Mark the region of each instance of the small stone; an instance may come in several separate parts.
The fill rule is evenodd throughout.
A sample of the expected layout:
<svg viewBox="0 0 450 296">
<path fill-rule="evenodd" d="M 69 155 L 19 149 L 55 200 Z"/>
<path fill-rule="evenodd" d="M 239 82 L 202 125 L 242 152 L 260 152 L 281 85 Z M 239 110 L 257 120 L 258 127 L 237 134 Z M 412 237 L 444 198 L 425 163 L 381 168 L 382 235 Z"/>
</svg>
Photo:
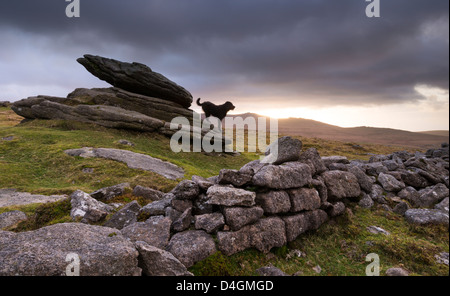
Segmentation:
<svg viewBox="0 0 450 296">
<path fill-rule="evenodd" d="M 318 265 L 312 268 L 317 274 L 320 274 L 322 271 L 321 267 Z"/>
<path fill-rule="evenodd" d="M 391 268 L 386 271 L 386 276 L 409 276 L 409 272 L 402 268 Z"/>
<path fill-rule="evenodd" d="M 449 253 L 447 252 L 442 252 L 442 253 L 435 255 L 436 262 L 439 264 L 443 264 L 449 266 Z"/>
<path fill-rule="evenodd" d="M 367 227 L 367 229 L 370 233 L 375 234 L 380 234 L 380 233 L 385 235 L 388 236 L 390 235 L 390 233 L 382 228 L 380 227 L 374 226 L 371 226 Z"/>
<path fill-rule="evenodd" d="M 271 266 L 265 266 L 267 267 L 263 267 L 256 270 L 256 273 L 260 276 L 290 276 L 279 269 L 275 267 Z"/>
<path fill-rule="evenodd" d="M 135 145 L 135 144 L 127 140 L 123 139 L 119 140 L 118 139 L 118 144 L 127 146 L 134 147 Z"/>
<path fill-rule="evenodd" d="M 123 195 L 125 192 L 126 188 L 127 188 L 131 187 L 129 183 L 124 183 L 120 184 L 108 187 L 102 188 L 90 194 L 91 196 L 92 197 L 98 200 L 104 201 L 108 201 L 112 199 L 117 196 Z"/>
</svg>

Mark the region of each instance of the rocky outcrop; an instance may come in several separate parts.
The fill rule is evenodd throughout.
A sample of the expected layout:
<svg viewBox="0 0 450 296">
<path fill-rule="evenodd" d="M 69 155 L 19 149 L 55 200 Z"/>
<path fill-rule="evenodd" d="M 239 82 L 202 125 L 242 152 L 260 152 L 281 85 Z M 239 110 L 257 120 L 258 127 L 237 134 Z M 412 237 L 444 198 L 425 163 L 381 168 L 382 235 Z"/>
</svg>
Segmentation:
<svg viewBox="0 0 450 296">
<path fill-rule="evenodd" d="M 78 60 L 90 72 L 99 78 L 110 83 L 116 87 L 108 88 L 96 88 L 92 89 L 80 88 L 76 89 L 66 97 L 57 97 L 42 95 L 27 98 L 13 103 L 11 109 L 19 115 L 27 119 L 64 120 L 75 121 L 103 126 L 109 128 L 133 130 L 143 132 L 156 132 L 171 138 L 175 133 L 201 139 L 207 134 L 215 136 L 215 140 L 225 145 L 231 141 L 225 138 L 223 134 L 212 131 L 208 128 L 203 129 L 192 126 L 194 116 L 200 120 L 200 115 L 189 109 L 192 102 L 192 95 L 185 89 L 158 73 L 154 72 L 147 66 L 136 63 L 128 63 L 97 56 L 88 55 Z M 171 125 L 171 120 L 180 117 L 185 118 L 187 123 Z"/>
<path fill-rule="evenodd" d="M 148 96 L 155 97 L 174 102 L 186 108 L 190 107 L 192 100 L 192 95 L 182 87 L 171 81 L 162 75 L 151 70 L 148 66 L 138 63 L 128 63 L 98 56 L 88 55 L 84 55 L 84 58 L 79 58 L 77 61 L 81 64 L 92 74 L 102 80 L 106 81 L 114 86 L 131 92 Z"/>
<path fill-rule="evenodd" d="M 13 104 L 11 108 L 15 113 L 28 119 L 44 119 L 67 120 L 95 124 L 110 128 L 136 130 L 146 132 L 152 132 L 157 131 L 164 127 L 164 121 L 156 118 L 150 117 L 138 112 L 125 109 L 117 106 L 99 105 L 88 105 L 84 104 L 73 106 L 73 102 L 69 99 L 44 96 L 38 96 L 18 101 Z"/>
</svg>

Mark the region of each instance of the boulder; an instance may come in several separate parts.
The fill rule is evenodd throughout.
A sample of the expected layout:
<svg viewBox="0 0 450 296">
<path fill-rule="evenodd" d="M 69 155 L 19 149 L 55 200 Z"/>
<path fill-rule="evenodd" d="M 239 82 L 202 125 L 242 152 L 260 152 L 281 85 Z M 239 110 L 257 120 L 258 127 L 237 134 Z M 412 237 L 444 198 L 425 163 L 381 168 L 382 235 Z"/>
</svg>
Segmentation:
<svg viewBox="0 0 450 296">
<path fill-rule="evenodd" d="M 286 213 L 290 211 L 291 207 L 291 203 L 289 195 L 286 191 L 267 191 L 269 192 L 256 193 L 256 204 L 262 207 L 265 213 L 269 214 L 273 214 Z"/>
<path fill-rule="evenodd" d="M 248 191 L 243 189 L 239 189 L 231 187 L 222 186 L 218 185 L 214 185 L 209 188 L 207 192 L 208 199 L 207 204 L 215 205 L 228 206 L 251 206 L 255 205 L 255 201 L 256 193 Z"/>
<path fill-rule="evenodd" d="M 327 187 L 328 191 L 328 200 L 339 200 L 345 198 L 355 198 L 360 196 L 361 192 L 360 186 L 358 180 L 356 176 L 349 172 L 339 171 L 327 171 L 321 175 Z"/>
<path fill-rule="evenodd" d="M 328 217 L 326 213 L 322 210 L 315 210 L 313 211 L 304 212 L 299 214 L 287 216 L 283 216 L 282 218 L 285 223 L 287 241 L 292 241 L 296 239 L 299 235 L 306 232 L 306 231 L 318 229 L 321 225 L 327 221 Z"/>
<path fill-rule="evenodd" d="M 393 212 L 403 216 L 410 207 L 409 206 L 406 202 L 402 201 L 396 205 L 393 209 Z"/>
<path fill-rule="evenodd" d="M 73 220 L 79 219 L 85 223 L 97 222 L 103 219 L 110 213 L 115 209 L 111 206 L 103 203 L 93 198 L 88 194 L 80 190 L 76 190 L 70 197 L 71 201 L 71 210 L 70 215 Z"/>
<path fill-rule="evenodd" d="M 191 179 L 193 181 L 198 184 L 199 189 L 205 192 L 210 188 L 208 187 L 210 187 L 215 184 L 215 183 L 208 180 L 207 179 L 200 176 L 193 175 Z"/>
<path fill-rule="evenodd" d="M 373 163 L 369 163 L 365 165 L 366 170 L 366 174 L 372 176 L 376 177 L 379 176 L 380 173 L 387 173 L 389 170 L 380 162 L 375 162 Z"/>
<path fill-rule="evenodd" d="M 207 232 L 208 233 L 215 233 L 221 228 L 225 225 L 225 221 L 224 217 L 221 213 L 217 212 L 215 213 L 199 215 L 195 216 L 195 228 L 198 230 L 203 230 Z"/>
<path fill-rule="evenodd" d="M 289 195 L 290 199 L 291 207 L 290 212 L 299 212 L 305 210 L 314 210 L 319 208 L 321 204 L 321 200 L 318 192 L 316 189 L 304 188 L 300 188 L 296 189 L 292 189 L 287 191 Z"/>
<path fill-rule="evenodd" d="M 168 243 L 170 236 L 170 230 L 172 221 L 168 218 L 163 216 L 154 216 L 143 222 L 138 222 L 130 225 L 126 227 L 121 230 L 122 235 L 127 238 L 132 242 L 143 241 L 148 244 L 154 246 L 158 248 L 164 249 Z"/>
<path fill-rule="evenodd" d="M 436 204 L 434 208 L 448 213 L 449 211 L 449 197 L 446 197 L 446 198 L 442 200 L 439 204 Z"/>
<path fill-rule="evenodd" d="M 359 206 L 363 208 L 370 209 L 374 205 L 374 201 L 373 200 L 370 196 L 370 195 L 363 193 L 363 196 L 358 203 Z"/>
<path fill-rule="evenodd" d="M 153 97 L 155 97 L 174 102 L 186 108 L 190 107 L 192 100 L 192 95 L 185 89 L 158 73 L 154 72 L 147 66 L 139 63 L 128 63 L 102 57 L 89 55 L 84 55 L 84 58 L 79 58 L 77 61 L 81 64 L 92 74 L 102 80 L 106 81 L 114 86 L 131 92 Z"/>
<path fill-rule="evenodd" d="M 378 184 L 373 184 L 372 189 L 369 195 L 373 200 L 381 204 L 384 204 L 388 202 L 385 200 L 385 196 L 386 194 L 383 188 Z"/>
<path fill-rule="evenodd" d="M 192 208 L 188 208 L 174 221 L 173 221 L 171 225 L 171 229 L 176 232 L 181 232 L 189 228 L 192 218 Z"/>
<path fill-rule="evenodd" d="M 296 161 L 299 159 L 302 148 L 302 142 L 297 139 L 293 139 L 288 136 L 280 138 L 268 146 L 265 153 L 266 157 L 260 163 L 267 163 L 277 165 L 287 162 Z"/>
<path fill-rule="evenodd" d="M 327 202 L 328 198 L 328 190 L 323 179 L 320 175 L 318 175 L 311 181 L 310 185 L 312 185 L 318 192 L 321 199 L 322 204 L 323 203 Z"/>
<path fill-rule="evenodd" d="M 344 203 L 342 202 L 338 202 L 334 203 L 326 202 L 326 203 L 322 205 L 321 209 L 325 210 L 330 217 L 336 217 L 344 214 L 346 208 Z"/>
<path fill-rule="evenodd" d="M 189 231 L 179 232 L 172 236 L 166 250 L 173 254 L 182 264 L 188 268 L 195 264 L 197 262 L 205 259 L 216 252 L 216 248 L 214 240 L 211 236 L 204 231 L 200 230 L 187 230 Z"/>
<path fill-rule="evenodd" d="M 225 219 L 226 224 L 234 231 L 241 229 L 245 225 L 251 224 L 257 221 L 263 216 L 264 212 L 263 208 L 257 207 L 228 207 L 223 209 L 223 212 Z"/>
<path fill-rule="evenodd" d="M 241 187 L 251 182 L 253 175 L 254 174 L 251 174 L 239 171 L 238 170 L 222 169 L 219 173 L 218 183 L 224 185 L 230 184 L 236 187 Z"/>
<path fill-rule="evenodd" d="M 151 201 L 155 201 L 163 199 L 164 195 L 164 193 L 158 190 L 138 185 L 133 189 L 133 195 L 138 197 L 142 197 L 146 200 Z"/>
<path fill-rule="evenodd" d="M 173 194 L 173 195 L 175 199 L 184 200 L 191 200 L 198 196 L 200 192 L 199 187 L 196 182 L 189 180 L 184 180 L 175 186 L 175 188 L 169 193 Z"/>
<path fill-rule="evenodd" d="M 0 230 L 17 224 L 18 223 L 27 219 L 27 215 L 24 212 L 15 210 L 17 211 L 13 211 L 2 213 L 0 215 Z"/>
<path fill-rule="evenodd" d="M 405 218 L 408 223 L 418 225 L 429 225 L 427 224 L 442 225 L 449 226 L 449 214 L 445 212 L 439 210 L 433 209 L 410 209 L 405 212 Z"/>
<path fill-rule="evenodd" d="M 259 160 L 255 160 L 248 163 L 241 167 L 239 171 L 242 173 L 254 175 L 264 167 L 268 165 L 267 163 L 261 163 L 261 161 Z"/>
<path fill-rule="evenodd" d="M 171 202 L 171 206 L 175 209 L 180 212 L 183 212 L 189 208 L 192 208 L 193 206 L 193 202 L 190 200 L 185 200 L 177 199 L 173 198 Z"/>
<path fill-rule="evenodd" d="M 425 178 L 421 175 L 420 174 L 417 169 L 413 168 L 412 169 L 406 170 L 400 170 L 401 178 L 404 183 L 408 186 L 411 186 L 415 188 L 424 188 L 428 186 L 430 184 L 426 178 Z"/>
<path fill-rule="evenodd" d="M 119 229 L 119 230 L 132 224 L 137 222 L 137 217 L 139 212 L 141 208 L 137 201 L 132 201 L 134 202 L 131 202 L 126 205 L 111 217 L 103 226 Z"/>
<path fill-rule="evenodd" d="M 393 192 L 398 192 L 405 188 L 406 187 L 404 183 L 400 181 L 399 181 L 393 176 L 388 174 L 382 173 L 380 173 L 378 177 L 378 181 L 383 187 L 386 191 Z"/>
<path fill-rule="evenodd" d="M 149 245 L 144 242 L 139 241 L 135 243 L 137 249 L 139 253 L 139 265 L 142 269 L 142 273 L 147 276 L 193 276 L 193 274 L 188 271 L 184 265 L 169 252 Z"/>
<path fill-rule="evenodd" d="M 213 213 L 213 211 L 214 205 L 208 204 L 207 205 L 208 198 L 206 194 L 201 193 L 194 201 L 193 204 L 193 214 L 196 215 L 200 215 Z"/>
<path fill-rule="evenodd" d="M 385 161 L 389 160 L 389 156 L 387 155 L 374 155 L 370 157 L 369 162 L 369 163 L 373 163 Z"/>
<path fill-rule="evenodd" d="M 123 183 L 121 184 L 120 184 L 108 187 L 102 188 L 90 194 L 91 196 L 92 197 L 98 200 L 104 201 L 108 201 L 112 199 L 117 196 L 123 195 L 124 194 L 126 189 L 131 187 L 129 183 Z"/>
<path fill-rule="evenodd" d="M 321 157 L 321 159 L 326 167 L 328 168 L 331 165 L 329 164 L 335 163 L 348 164 L 350 163 L 346 156 L 326 156 L 325 157 Z"/>
<path fill-rule="evenodd" d="M 329 170 L 334 170 L 347 171 L 348 169 L 347 170 L 347 165 L 342 163 L 331 163 L 328 167 Z"/>
<path fill-rule="evenodd" d="M 141 275 L 141 270 L 138 266 L 138 253 L 133 244 L 124 238 L 119 230 L 111 228 L 77 223 L 60 223 L 33 231 L 17 233 L 5 232 L 0 233 L 0 276 L 64 276 L 74 261 L 67 255 L 74 254 L 79 258 L 79 272 L 81 276 L 134 276 Z"/>
<path fill-rule="evenodd" d="M 406 200 L 412 204 L 413 206 L 417 206 L 419 205 L 419 201 L 420 195 L 418 191 L 414 188 L 410 186 L 408 186 L 399 192 L 399 193 L 396 195 L 402 199 Z"/>
<path fill-rule="evenodd" d="M 295 214 L 297 215 L 287 216 L 283 216 L 282 218 L 285 223 L 286 231 L 287 241 L 290 242 L 296 239 L 300 234 L 304 233 L 309 230 L 309 222 L 306 213 Z"/>
<path fill-rule="evenodd" d="M 437 184 L 437 185 L 429 187 L 425 189 L 419 190 L 418 195 L 419 193 L 419 197 L 416 202 L 416 206 L 421 207 L 432 207 L 436 204 L 438 203 L 445 198 L 449 196 L 449 189 L 443 184 Z"/>
<path fill-rule="evenodd" d="M 360 167 L 356 166 L 351 166 L 348 168 L 348 172 L 353 173 L 351 174 L 355 175 L 362 190 L 363 190 L 367 193 L 370 193 L 372 189 L 372 186 L 374 182 L 370 177 L 366 175 L 364 171 Z"/>
<path fill-rule="evenodd" d="M 312 179 L 312 174 L 310 166 L 306 164 L 299 162 L 290 162 L 280 165 L 267 165 L 263 167 L 253 176 L 252 183 L 253 185 L 275 189 L 284 189 L 299 188 L 304 186 L 310 183 Z"/>
<path fill-rule="evenodd" d="M 277 217 L 268 217 L 270 218 L 260 219 L 255 223 L 244 227 L 237 231 L 218 232 L 217 237 L 219 250 L 223 253 L 228 256 L 244 250 L 253 247 L 262 252 L 267 253 L 274 247 L 281 247 L 287 243 L 285 227 L 285 224 L 281 218 Z"/>
<path fill-rule="evenodd" d="M 169 195 L 168 196 L 160 200 L 152 202 L 141 208 L 139 214 L 143 214 L 149 216 L 153 216 L 164 215 L 165 213 L 166 208 L 170 206 L 173 199 L 173 196 Z"/>
<path fill-rule="evenodd" d="M 319 175 L 328 169 L 325 165 L 316 148 L 309 148 L 309 149 L 302 153 L 300 156 L 298 161 L 309 165 L 311 169 L 312 175 Z"/>
</svg>

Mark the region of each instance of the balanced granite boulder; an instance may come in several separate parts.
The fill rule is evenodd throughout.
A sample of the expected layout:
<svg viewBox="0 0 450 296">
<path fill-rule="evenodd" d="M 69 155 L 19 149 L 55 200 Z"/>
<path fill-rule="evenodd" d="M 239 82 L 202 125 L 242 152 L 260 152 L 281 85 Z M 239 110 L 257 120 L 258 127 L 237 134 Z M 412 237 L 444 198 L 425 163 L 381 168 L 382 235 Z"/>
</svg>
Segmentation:
<svg viewBox="0 0 450 296">
<path fill-rule="evenodd" d="M 148 66 L 138 63 L 129 63 L 103 57 L 90 55 L 84 55 L 84 58 L 79 58 L 77 61 L 81 64 L 92 74 L 100 79 L 105 81 L 116 87 L 135 93 L 160 98 L 174 102 L 186 108 L 190 107 L 192 103 L 192 96 L 187 90 L 173 82 L 164 76 L 151 70 Z"/>
</svg>

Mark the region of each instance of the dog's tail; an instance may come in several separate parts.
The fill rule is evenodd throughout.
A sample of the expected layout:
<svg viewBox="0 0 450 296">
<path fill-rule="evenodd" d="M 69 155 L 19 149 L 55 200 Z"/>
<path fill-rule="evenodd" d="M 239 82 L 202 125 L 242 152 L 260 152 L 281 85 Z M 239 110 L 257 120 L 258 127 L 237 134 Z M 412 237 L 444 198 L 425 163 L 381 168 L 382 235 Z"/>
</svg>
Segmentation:
<svg viewBox="0 0 450 296">
<path fill-rule="evenodd" d="M 203 104 L 200 103 L 201 98 L 198 98 L 197 101 L 196 101 L 198 106 L 202 106 Z"/>
</svg>

